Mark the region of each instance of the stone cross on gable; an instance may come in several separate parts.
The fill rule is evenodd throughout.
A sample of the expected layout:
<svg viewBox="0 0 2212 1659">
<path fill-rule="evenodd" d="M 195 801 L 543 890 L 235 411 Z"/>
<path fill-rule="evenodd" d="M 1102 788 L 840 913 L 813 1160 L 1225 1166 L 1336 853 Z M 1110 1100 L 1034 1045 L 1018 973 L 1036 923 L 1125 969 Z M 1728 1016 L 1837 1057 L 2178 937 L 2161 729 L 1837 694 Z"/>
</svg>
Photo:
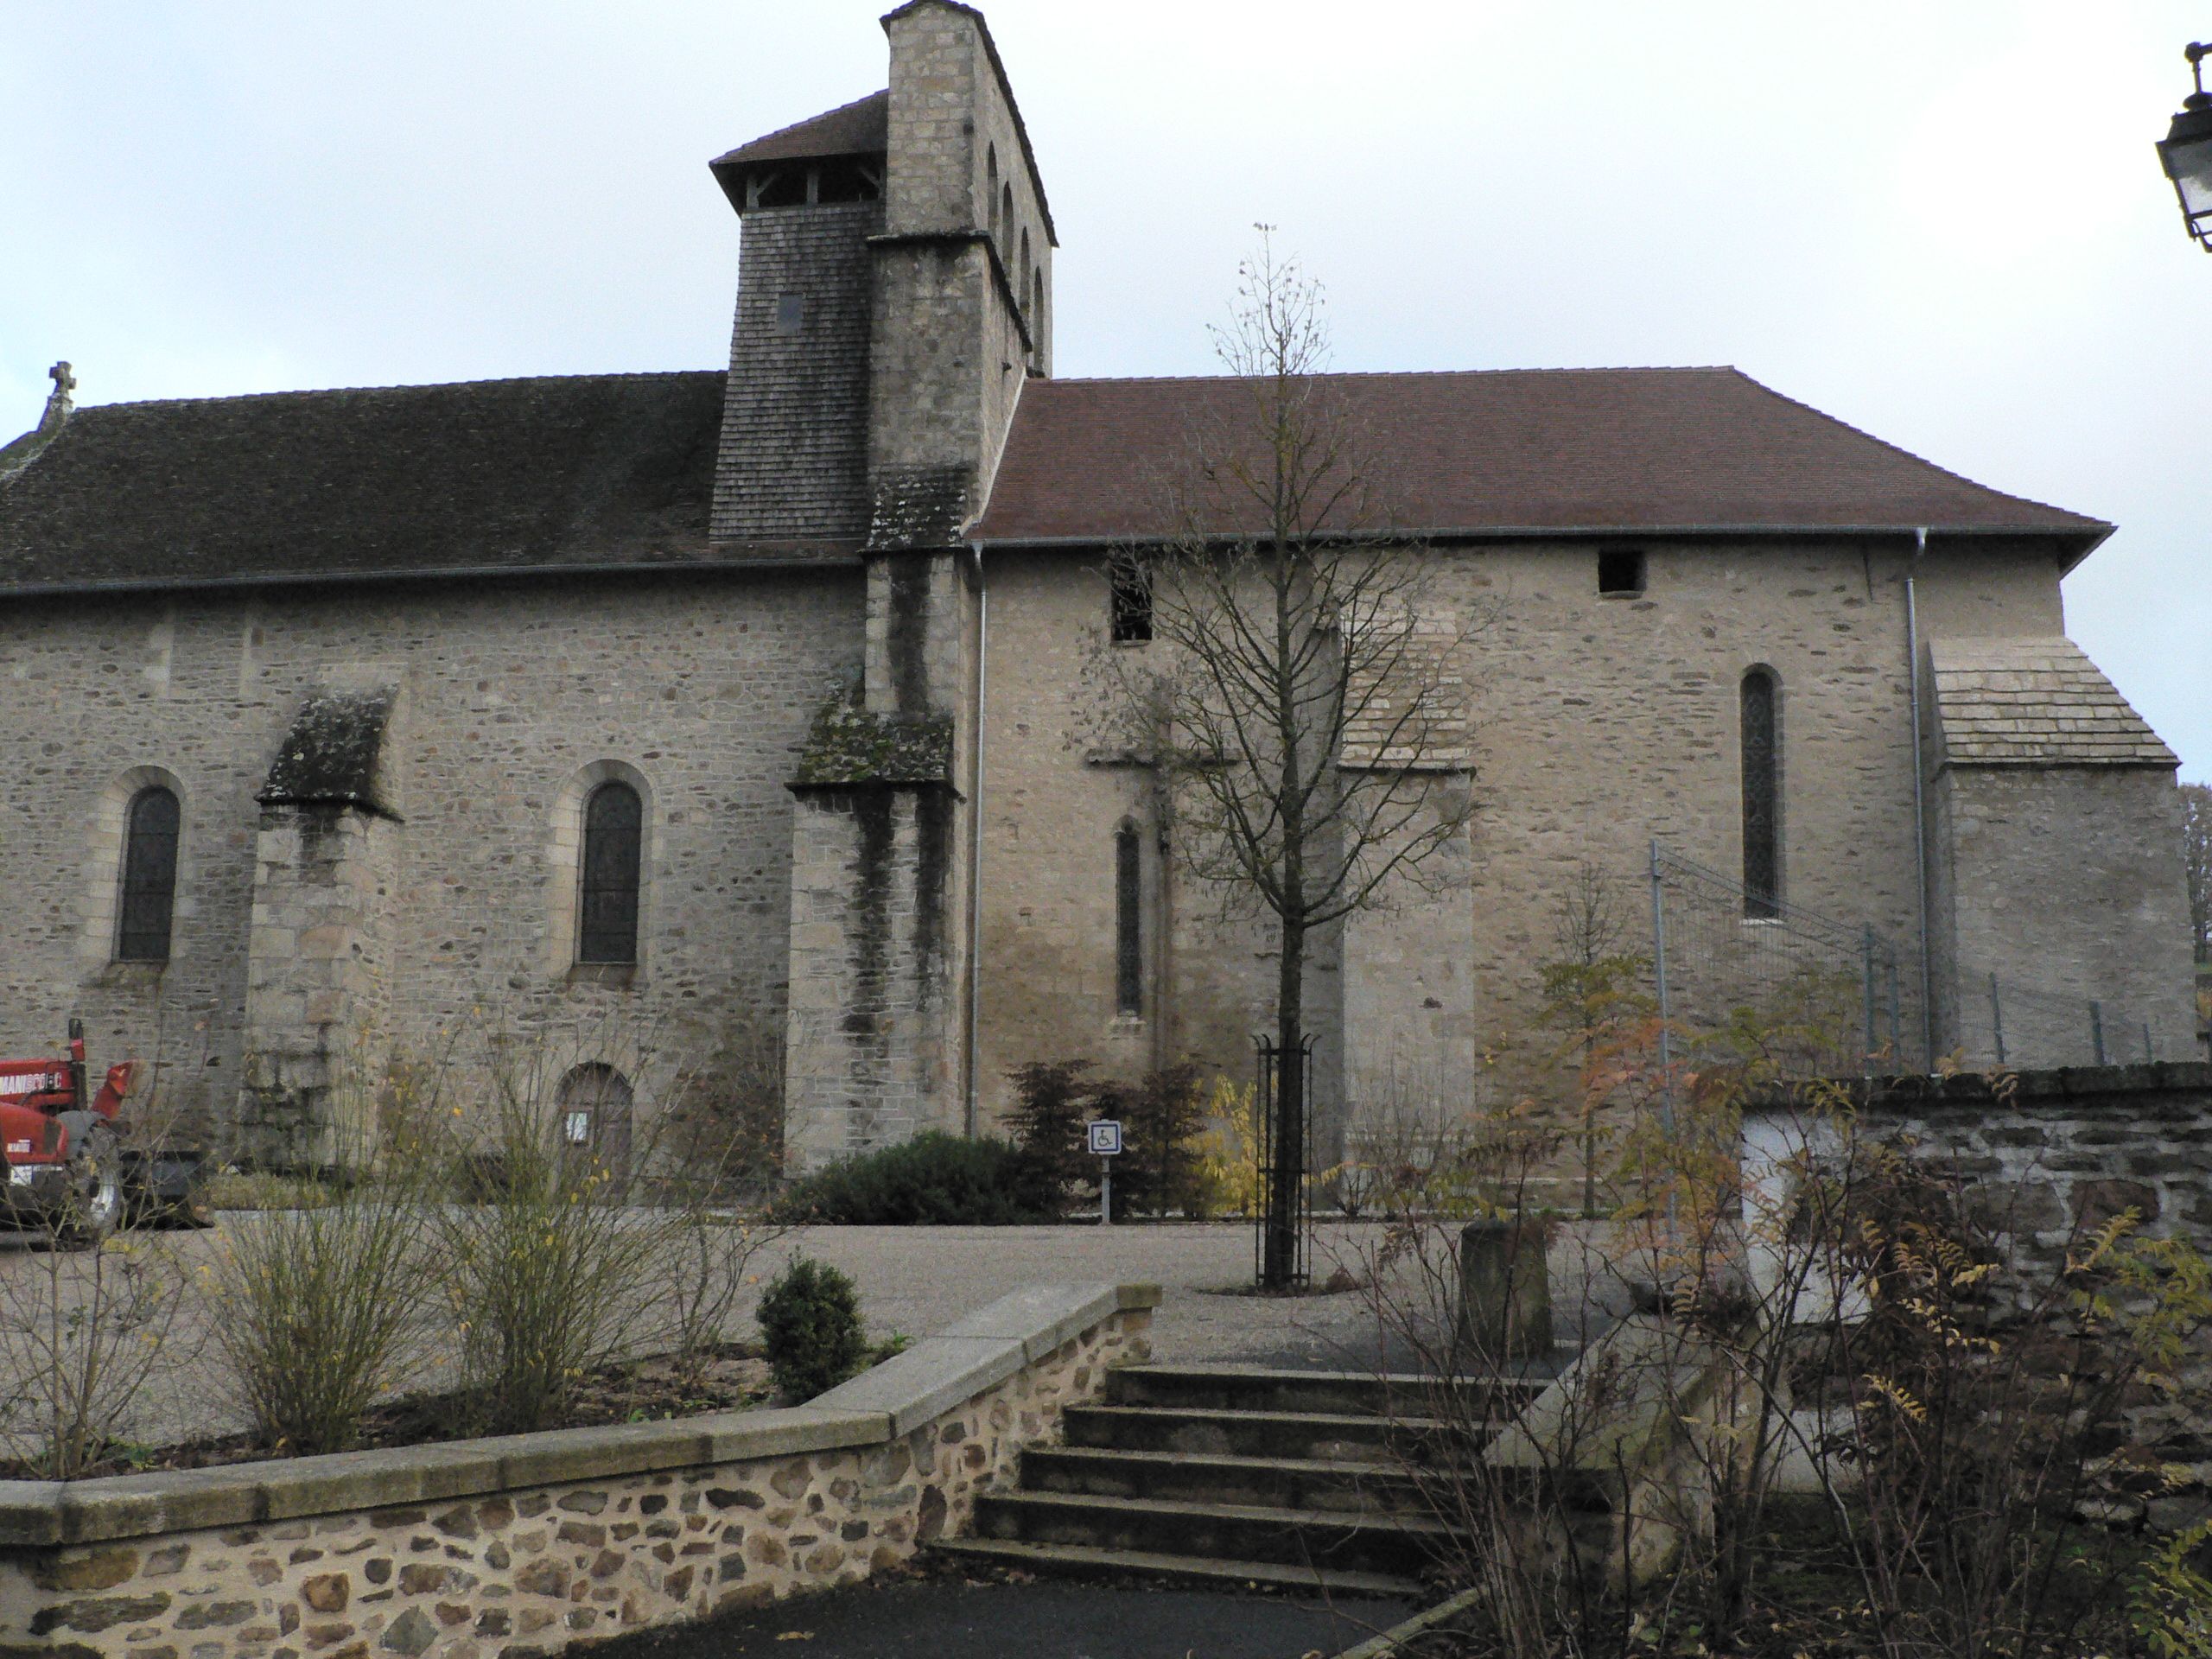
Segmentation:
<svg viewBox="0 0 2212 1659">
<path fill-rule="evenodd" d="M 50 435 L 58 429 L 69 416 L 73 408 L 73 392 L 77 384 L 70 363 L 65 360 L 57 363 L 48 371 L 54 385 L 41 419 L 39 429 Z"/>
</svg>

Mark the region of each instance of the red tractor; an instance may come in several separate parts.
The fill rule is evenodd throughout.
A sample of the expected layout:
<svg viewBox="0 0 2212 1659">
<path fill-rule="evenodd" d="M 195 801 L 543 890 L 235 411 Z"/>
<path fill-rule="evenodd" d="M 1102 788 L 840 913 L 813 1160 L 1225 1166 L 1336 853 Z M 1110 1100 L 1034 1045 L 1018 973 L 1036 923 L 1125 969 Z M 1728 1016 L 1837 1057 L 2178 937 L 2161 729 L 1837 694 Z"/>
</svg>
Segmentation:
<svg viewBox="0 0 2212 1659">
<path fill-rule="evenodd" d="M 197 1220 L 200 1157 L 174 1149 L 155 1152 L 132 1145 L 119 1110 L 137 1081 L 138 1062 L 129 1061 L 110 1067 L 98 1092 L 87 1100 L 87 1070 L 82 1020 L 71 1020 L 67 1057 L 0 1061 L 0 1171 L 4 1171 L 4 1220 L 16 1225 L 45 1227 L 69 1243 L 94 1244 L 116 1229 L 128 1213 L 176 1212 Z"/>
</svg>

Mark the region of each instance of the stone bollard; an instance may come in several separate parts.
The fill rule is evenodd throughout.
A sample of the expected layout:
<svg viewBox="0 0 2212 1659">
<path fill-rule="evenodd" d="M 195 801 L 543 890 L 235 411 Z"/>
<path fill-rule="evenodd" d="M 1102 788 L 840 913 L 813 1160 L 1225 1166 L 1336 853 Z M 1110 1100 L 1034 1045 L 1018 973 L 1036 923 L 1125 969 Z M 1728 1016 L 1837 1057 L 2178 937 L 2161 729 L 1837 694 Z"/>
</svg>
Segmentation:
<svg viewBox="0 0 2212 1659">
<path fill-rule="evenodd" d="M 1498 1219 L 1469 1223 L 1461 1231 L 1460 1275 L 1461 1299 L 1455 1348 L 1461 1363 L 1497 1363 L 1547 1356 L 1554 1342 L 1546 1247 L 1550 1224 L 1542 1221 Z"/>
</svg>

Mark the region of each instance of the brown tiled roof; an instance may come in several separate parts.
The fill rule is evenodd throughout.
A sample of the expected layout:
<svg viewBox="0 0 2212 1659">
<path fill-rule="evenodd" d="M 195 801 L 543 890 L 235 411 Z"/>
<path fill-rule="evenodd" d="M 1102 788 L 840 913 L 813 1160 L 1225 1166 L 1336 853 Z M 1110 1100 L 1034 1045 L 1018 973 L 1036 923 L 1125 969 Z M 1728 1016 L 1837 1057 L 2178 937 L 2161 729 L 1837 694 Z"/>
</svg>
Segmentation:
<svg viewBox="0 0 2212 1659">
<path fill-rule="evenodd" d="M 2063 635 L 2019 638 L 1931 640 L 1929 651 L 1944 763 L 1967 766 L 2038 765 L 2177 766 L 2177 759 L 2080 648 Z"/>
<path fill-rule="evenodd" d="M 2110 531 L 2105 523 L 1979 486 L 1771 391 L 1731 367 L 1326 375 L 1308 383 L 1317 407 L 1349 435 L 1372 492 L 1376 525 L 1432 533 L 1912 531 L 2012 532 L 2062 537 L 2076 557 Z M 1032 381 L 1024 390 L 978 537 L 995 543 L 1085 542 L 1176 535 L 1194 519 L 1216 534 L 1255 533 L 1257 512 L 1198 482 L 1200 462 L 1250 446 L 1254 382 L 1221 378 Z"/>
<path fill-rule="evenodd" d="M 181 586 L 272 578 L 321 579 L 588 566 L 642 566 L 741 557 L 744 550 L 709 547 L 709 513 L 726 376 L 710 372 L 537 378 L 80 407 L 29 463 L 0 477 L 0 592 L 92 584 Z"/>
<path fill-rule="evenodd" d="M 887 149 L 889 92 L 887 89 L 755 139 L 716 158 L 709 166 L 716 169 L 753 162 L 882 153 Z"/>
</svg>

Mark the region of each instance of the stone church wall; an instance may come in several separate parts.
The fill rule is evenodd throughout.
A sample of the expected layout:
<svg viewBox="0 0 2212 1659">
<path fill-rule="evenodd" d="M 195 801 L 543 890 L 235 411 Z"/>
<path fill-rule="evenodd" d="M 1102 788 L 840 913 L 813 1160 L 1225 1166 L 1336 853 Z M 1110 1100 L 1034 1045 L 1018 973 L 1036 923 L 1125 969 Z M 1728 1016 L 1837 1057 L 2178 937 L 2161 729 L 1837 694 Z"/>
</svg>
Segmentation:
<svg viewBox="0 0 2212 1659">
<path fill-rule="evenodd" d="M 16 785 L 0 835 L 0 885 L 14 907 L 11 948 L 0 961 L 0 1038 L 9 1053 L 52 1051 L 73 1011 L 85 1015 L 94 1060 L 156 1060 L 159 1097 L 226 1143 L 241 1085 L 260 791 L 276 747 L 310 690 L 378 679 L 403 687 L 409 714 L 397 737 L 409 783 L 394 842 L 387 998 L 395 1047 L 435 1056 L 474 1027 L 504 1027 L 576 1052 L 614 1040 L 660 1056 L 656 1074 L 633 1079 L 647 1103 L 678 1060 L 706 1067 L 748 1021 L 781 1025 L 793 804 L 785 786 L 810 718 L 832 685 L 859 674 L 861 583 L 858 570 L 311 591 L 14 607 L 0 620 L 0 765 Z M 634 970 L 576 969 L 551 952 L 573 901 L 574 847 L 553 820 L 578 776 L 616 762 L 648 785 L 640 962 Z M 111 823 L 118 780 L 157 774 L 174 781 L 184 809 L 171 959 L 165 968 L 111 960 L 120 838 Z M 462 1098 L 473 1087 L 465 1075 L 443 1080 Z"/>
<path fill-rule="evenodd" d="M 1742 874 L 1739 680 L 1754 664 L 1771 667 L 1782 687 L 1784 899 L 1885 933 L 1917 964 L 1910 698 L 1903 594 L 1908 545 L 1842 539 L 1831 543 L 1649 544 L 1643 593 L 1600 596 L 1591 542 L 1431 550 L 1445 564 L 1439 594 L 1464 620 L 1478 807 L 1457 891 L 1398 893 L 1394 907 L 1350 922 L 1341 975 L 1328 952 L 1313 978 L 1315 1024 L 1341 1042 L 1342 1084 L 1354 1140 L 1440 1100 L 1509 1103 L 1528 1090 L 1562 1096 L 1569 1083 L 1539 1021 L 1539 967 L 1557 956 L 1557 899 L 1586 860 L 1604 873 L 1625 952 L 1649 950 L 1649 839 L 1735 878 Z M 990 651 L 983 798 L 984 976 L 979 1074 L 986 1122 L 1007 1107 L 1007 1069 L 1030 1059 L 1089 1057 L 1117 1076 L 1190 1055 L 1240 1081 L 1251 1076 L 1251 1036 L 1273 1001 L 1271 930 L 1222 908 L 1160 845 L 1151 774 L 1103 749 L 1095 734 L 1101 659 L 1104 640 L 1109 601 L 1099 554 L 1042 550 L 989 555 Z M 1925 559 L 1918 568 L 1923 625 L 1967 633 L 2049 629 L 2057 611 L 2056 571 L 1992 551 Z M 1144 826 L 1147 1013 L 1127 1020 L 1116 1009 L 1113 832 L 1125 817 Z M 1906 973 L 1901 1026 L 1917 1030 L 1916 972 Z"/>
</svg>

